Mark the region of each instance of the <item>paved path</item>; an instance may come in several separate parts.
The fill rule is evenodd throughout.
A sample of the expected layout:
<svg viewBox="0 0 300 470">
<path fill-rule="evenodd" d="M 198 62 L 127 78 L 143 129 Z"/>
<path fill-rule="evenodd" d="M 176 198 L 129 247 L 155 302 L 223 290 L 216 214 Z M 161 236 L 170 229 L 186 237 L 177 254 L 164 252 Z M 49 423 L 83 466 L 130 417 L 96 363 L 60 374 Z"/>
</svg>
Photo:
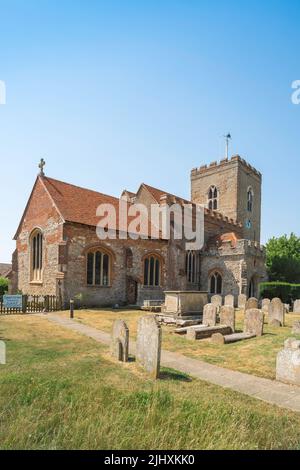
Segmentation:
<svg viewBox="0 0 300 470">
<path fill-rule="evenodd" d="M 193 377 L 239 392 L 275 405 L 295 411 L 300 413 L 300 387 L 287 385 L 282 383 L 227 369 L 217 366 L 209 364 L 200 360 L 189 358 L 181 354 L 163 350 L 161 361 L 162 365 L 188 374 Z M 107 345 L 110 343 L 110 334 L 62 316 L 59 314 L 50 313 L 48 314 L 39 314 L 40 317 L 47 319 L 61 326 L 77 332 Z M 135 341 L 130 341 L 130 353 L 135 355 Z"/>
</svg>

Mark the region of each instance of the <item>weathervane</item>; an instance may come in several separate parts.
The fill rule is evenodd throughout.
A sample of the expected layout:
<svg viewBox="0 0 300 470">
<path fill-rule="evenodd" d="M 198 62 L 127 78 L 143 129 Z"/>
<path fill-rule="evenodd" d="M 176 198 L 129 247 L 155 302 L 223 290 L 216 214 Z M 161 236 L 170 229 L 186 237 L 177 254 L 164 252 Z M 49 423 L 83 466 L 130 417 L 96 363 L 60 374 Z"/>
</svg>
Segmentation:
<svg viewBox="0 0 300 470">
<path fill-rule="evenodd" d="M 44 167 L 46 164 L 45 160 L 42 158 L 40 161 L 39 166 L 38 166 L 40 170 L 40 171 L 39 175 L 41 176 L 45 176 L 44 171 Z"/>
<path fill-rule="evenodd" d="M 228 134 L 224 136 L 226 143 L 226 149 L 225 158 L 228 159 L 229 155 L 229 140 L 233 139 L 232 138 L 230 133 L 228 133 Z"/>
</svg>

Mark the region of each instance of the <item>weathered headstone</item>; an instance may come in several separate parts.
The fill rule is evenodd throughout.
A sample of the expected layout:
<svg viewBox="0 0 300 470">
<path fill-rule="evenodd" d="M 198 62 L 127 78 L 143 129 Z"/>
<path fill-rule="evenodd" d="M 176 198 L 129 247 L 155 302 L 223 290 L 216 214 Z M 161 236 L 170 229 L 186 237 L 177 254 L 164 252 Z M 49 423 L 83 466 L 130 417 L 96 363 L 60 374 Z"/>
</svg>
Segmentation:
<svg viewBox="0 0 300 470">
<path fill-rule="evenodd" d="M 300 336 L 300 321 L 298 320 L 299 321 L 295 321 L 293 324 L 292 330 L 292 334 L 299 334 Z"/>
<path fill-rule="evenodd" d="M 111 355 L 120 361 L 124 362 L 128 362 L 129 346 L 129 330 L 126 324 L 123 320 L 116 320 L 113 325 L 111 344 Z"/>
<path fill-rule="evenodd" d="M 158 378 L 160 370 L 161 349 L 162 335 L 162 331 L 154 315 L 148 315 L 140 318 L 138 322 L 136 348 L 136 358 L 138 363 L 154 378 Z"/>
<path fill-rule="evenodd" d="M 266 298 L 264 299 L 263 299 L 261 303 L 262 309 L 265 313 L 268 313 L 268 311 L 270 303 L 270 299 Z"/>
<path fill-rule="evenodd" d="M 0 341 L 0 363 L 1 365 L 5 365 L 6 363 L 6 345 L 4 341 Z"/>
<path fill-rule="evenodd" d="M 251 333 L 256 335 L 257 336 L 262 336 L 263 334 L 264 316 L 262 311 L 258 309 L 252 308 L 254 309 L 250 309 L 246 310 L 245 314 L 244 323 L 244 333 Z"/>
<path fill-rule="evenodd" d="M 238 308 L 240 309 L 244 309 L 247 301 L 247 296 L 244 294 L 240 294 L 238 297 Z"/>
<path fill-rule="evenodd" d="M 207 304 L 204 306 L 203 317 L 203 325 L 211 326 L 215 326 L 216 325 L 217 317 L 217 307 L 215 304 L 209 303 L 211 304 Z"/>
<path fill-rule="evenodd" d="M 217 306 L 217 307 L 221 307 L 223 302 L 222 296 L 220 295 L 213 295 L 211 298 L 211 303 Z"/>
<path fill-rule="evenodd" d="M 258 300 L 254 297 L 252 297 L 248 299 L 245 305 L 245 310 L 253 309 L 257 309 L 258 307 Z"/>
<path fill-rule="evenodd" d="M 299 313 L 300 315 L 300 299 L 298 299 L 294 301 L 293 309 L 293 313 Z"/>
<path fill-rule="evenodd" d="M 225 306 L 234 307 L 235 299 L 235 297 L 231 294 L 227 295 L 226 295 L 224 300 L 224 304 Z"/>
<path fill-rule="evenodd" d="M 277 356 L 276 367 L 276 379 L 289 384 L 300 385 L 300 342 L 294 338 L 288 338 L 284 344 L 284 349 L 279 352 Z"/>
<path fill-rule="evenodd" d="M 226 326 L 230 327 L 232 331 L 233 334 L 235 330 L 235 312 L 234 307 L 226 306 L 222 306 L 220 310 L 220 324 Z"/>
<path fill-rule="evenodd" d="M 273 298 L 271 302 L 270 303 L 268 312 L 268 322 L 270 325 L 277 326 L 284 326 L 284 322 L 285 312 L 284 306 L 280 298 Z"/>
</svg>

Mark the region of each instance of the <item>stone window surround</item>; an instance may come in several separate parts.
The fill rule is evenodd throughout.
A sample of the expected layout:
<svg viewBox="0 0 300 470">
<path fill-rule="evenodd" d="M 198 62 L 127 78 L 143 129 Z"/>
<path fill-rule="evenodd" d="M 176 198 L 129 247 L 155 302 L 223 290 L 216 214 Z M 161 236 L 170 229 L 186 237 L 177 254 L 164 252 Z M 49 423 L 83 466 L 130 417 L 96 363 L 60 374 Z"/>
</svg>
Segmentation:
<svg viewBox="0 0 300 470">
<path fill-rule="evenodd" d="M 208 208 L 211 210 L 218 210 L 219 206 L 219 192 L 218 188 L 214 185 L 211 185 L 208 190 L 207 193 Z"/>
<path fill-rule="evenodd" d="M 164 260 L 162 256 L 158 253 L 154 252 L 148 252 L 143 256 L 142 261 L 143 274 L 142 272 L 143 279 L 142 284 L 143 289 L 160 289 L 162 286 L 162 272 Z M 158 285 L 153 285 L 145 284 L 145 263 L 146 259 L 151 260 L 149 259 L 153 257 L 155 261 L 158 260 L 159 264 L 159 270 Z M 150 264 L 149 266 L 149 271 L 150 269 Z"/>
<path fill-rule="evenodd" d="M 43 285 L 44 260 L 44 251 L 45 241 L 42 229 L 39 227 L 35 227 L 31 232 L 29 236 L 29 240 L 28 244 L 29 248 L 29 273 L 30 279 L 29 284 L 33 285 L 37 285 L 39 286 Z M 34 264 L 34 256 L 33 247 L 34 239 L 40 234 L 40 238 L 39 253 L 35 253 L 35 260 L 38 255 L 38 263 L 40 267 L 35 271 Z"/>
<path fill-rule="evenodd" d="M 188 284 L 199 284 L 200 278 L 200 254 L 196 251 L 191 251 L 191 250 L 187 252 L 186 253 L 185 268 L 185 272 L 187 279 Z M 189 263 L 191 263 L 191 270 L 189 270 Z"/>
<path fill-rule="evenodd" d="M 97 289 L 101 288 L 111 288 L 112 286 L 113 270 L 113 254 L 107 248 L 102 246 L 103 245 L 93 245 L 95 246 L 89 248 L 85 250 L 85 276 L 86 284 L 85 282 L 86 287 L 91 288 Z M 94 254 L 98 252 L 102 253 L 102 255 L 107 255 L 108 257 L 108 284 L 105 285 L 101 284 L 90 284 L 87 282 L 88 276 L 88 255 L 92 253 Z M 94 278 L 96 273 L 94 272 L 93 277 Z M 94 269 L 95 272 L 95 265 Z"/>
<path fill-rule="evenodd" d="M 210 271 L 208 274 L 208 291 L 210 294 L 217 295 L 223 295 L 224 283 L 224 278 L 222 270 L 219 269 L 219 268 L 215 268 L 211 270 Z M 218 275 L 221 277 L 221 292 L 211 292 L 211 281 L 213 276 L 215 276 Z"/>
<path fill-rule="evenodd" d="M 253 212 L 254 194 L 253 188 L 250 185 L 247 190 L 247 211 L 249 212 Z"/>
</svg>

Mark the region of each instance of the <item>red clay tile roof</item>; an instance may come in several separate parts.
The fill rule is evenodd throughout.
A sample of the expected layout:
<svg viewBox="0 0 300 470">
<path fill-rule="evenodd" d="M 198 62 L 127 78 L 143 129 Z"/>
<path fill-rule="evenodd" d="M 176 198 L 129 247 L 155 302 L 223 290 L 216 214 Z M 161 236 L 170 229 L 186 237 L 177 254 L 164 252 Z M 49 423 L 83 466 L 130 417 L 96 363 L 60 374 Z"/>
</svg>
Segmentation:
<svg viewBox="0 0 300 470">
<path fill-rule="evenodd" d="M 143 183 L 142 186 L 144 186 L 151 194 L 158 203 L 160 202 L 160 198 L 165 195 L 167 195 L 176 198 L 178 202 L 179 202 L 182 204 L 186 204 L 191 203 L 191 202 L 183 198 L 176 196 L 173 194 L 159 189 Z"/>
<path fill-rule="evenodd" d="M 119 199 L 108 195 L 91 190 L 83 188 L 47 177 L 43 177 L 42 180 L 51 196 L 59 211 L 65 221 L 73 222 L 93 226 L 97 226 L 99 219 L 96 215 L 96 210 L 100 204 L 112 204 L 117 210 L 119 206 Z"/>
<path fill-rule="evenodd" d="M 5 263 L 0 263 L 0 277 L 7 277 L 11 271 L 13 265 Z"/>
<path fill-rule="evenodd" d="M 70 222 L 93 226 L 97 226 L 102 218 L 96 215 L 96 213 L 99 204 L 110 204 L 114 206 L 116 214 L 116 225 L 115 229 L 119 230 L 119 207 L 120 199 L 118 198 L 63 182 L 47 177 L 43 177 L 42 180 L 52 199 L 65 222 Z M 128 224 L 136 218 L 128 216 Z M 145 235 L 151 234 L 151 222 L 149 222 L 148 234 Z M 131 204 L 126 202 L 128 208 Z M 140 229 L 138 228 L 138 233 L 140 233 Z M 124 205 L 124 200 L 122 202 Z"/>
</svg>

